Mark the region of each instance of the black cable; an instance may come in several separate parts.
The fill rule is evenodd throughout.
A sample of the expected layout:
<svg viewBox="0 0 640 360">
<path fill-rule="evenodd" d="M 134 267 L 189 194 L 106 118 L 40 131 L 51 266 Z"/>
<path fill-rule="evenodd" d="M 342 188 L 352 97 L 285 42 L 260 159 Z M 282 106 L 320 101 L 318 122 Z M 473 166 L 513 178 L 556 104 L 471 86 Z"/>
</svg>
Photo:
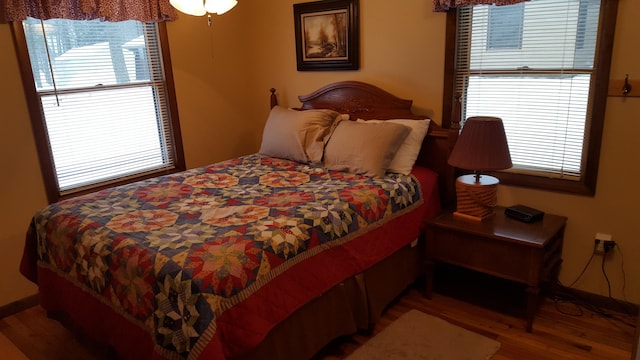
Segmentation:
<svg viewBox="0 0 640 360">
<path fill-rule="evenodd" d="M 625 303 L 622 302 L 612 296 L 611 288 L 611 284 L 605 270 L 605 258 L 607 253 L 606 251 L 602 258 L 602 262 L 601 269 L 607 283 L 608 289 L 608 295 L 609 299 L 617 305 L 625 313 L 630 316 L 635 316 L 632 310 L 630 311 Z M 624 274 L 624 269 L 622 269 L 623 277 L 623 290 L 626 282 Z M 622 255 L 621 251 L 619 249 L 618 252 Z M 624 295 L 624 289 L 623 291 L 623 297 Z"/>
<path fill-rule="evenodd" d="M 568 288 L 572 288 L 575 284 L 584 274 L 586 270 L 591 263 L 595 255 L 596 251 L 596 246 L 598 245 L 594 245 L 594 247 L 590 257 L 582 270 L 578 276 L 568 287 Z"/>
<path fill-rule="evenodd" d="M 578 298 L 576 294 L 570 293 L 572 294 L 564 294 L 564 299 L 560 296 L 555 296 L 553 300 L 554 301 L 554 305 L 557 311 L 563 314 L 573 316 L 582 316 L 584 313 L 582 309 L 583 307 L 612 321 L 613 324 L 617 326 L 613 321 L 616 321 L 628 326 L 635 328 L 636 325 L 628 322 L 608 312 L 597 306 L 590 303 L 583 299 Z M 559 285 L 571 290 L 575 284 L 579 281 L 586 271 L 590 264 L 591 264 L 596 253 L 597 244 L 594 244 L 594 247 L 590 257 L 578 276 L 569 286 L 564 286 L 558 279 L 557 281 Z M 609 298 L 616 302 L 617 300 L 611 296 L 611 285 L 604 267 L 605 254 L 603 254 L 602 261 L 602 271 L 607 283 Z M 571 303 L 576 307 L 577 311 L 574 313 L 560 309 L 560 304 L 566 301 Z"/>
<path fill-rule="evenodd" d="M 625 309 L 628 315 L 634 317 L 638 317 L 638 308 L 634 306 L 627 301 L 626 294 L 626 274 L 624 268 L 624 257 L 620 245 L 616 243 L 617 250 L 620 256 L 621 261 L 621 265 L 622 281 L 623 281 L 622 288 L 622 295 L 625 302 Z M 628 308 L 631 307 L 631 310 Z"/>
<path fill-rule="evenodd" d="M 554 297 L 553 301 L 555 309 L 560 313 L 566 315 L 577 317 L 584 315 L 584 312 L 582 308 L 577 304 L 573 301 L 564 299 L 562 299 L 559 297 Z M 560 304 L 571 304 L 575 307 L 576 311 L 575 312 L 571 312 L 564 310 L 560 308 Z"/>
<path fill-rule="evenodd" d="M 622 284 L 622 292 L 623 298 L 625 301 L 627 300 L 626 295 L 626 274 L 624 268 L 624 259 L 623 254 L 621 248 L 619 244 L 617 244 L 617 250 L 620 256 L 621 262 L 621 270 L 623 283 Z"/>
<path fill-rule="evenodd" d="M 602 257 L 601 268 L 602 272 L 607 284 L 608 290 L 608 297 L 611 299 L 613 299 L 611 291 L 611 284 L 605 270 L 605 258 L 607 253 L 605 251 L 605 253 Z"/>
<path fill-rule="evenodd" d="M 574 294 L 566 294 L 564 299 L 560 299 L 558 298 L 554 299 L 554 305 L 559 312 L 565 315 L 576 316 L 582 316 L 584 313 L 582 309 L 586 309 L 607 319 L 614 325 L 619 328 L 624 330 L 626 328 L 621 328 L 618 323 L 621 323 L 630 327 L 635 328 L 635 324 L 629 322 L 607 311 L 596 305 L 590 303 L 586 300 Z M 562 303 L 566 301 L 573 304 L 577 310 L 575 313 L 560 309 L 559 303 Z"/>
</svg>

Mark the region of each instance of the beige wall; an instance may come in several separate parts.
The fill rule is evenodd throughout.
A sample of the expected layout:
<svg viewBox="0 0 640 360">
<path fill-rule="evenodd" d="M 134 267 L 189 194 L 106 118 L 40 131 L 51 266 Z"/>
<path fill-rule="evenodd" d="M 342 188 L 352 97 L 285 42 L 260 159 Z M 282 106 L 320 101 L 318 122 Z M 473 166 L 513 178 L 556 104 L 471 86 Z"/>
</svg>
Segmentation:
<svg viewBox="0 0 640 360">
<path fill-rule="evenodd" d="M 342 80 L 357 80 L 371 82 L 401 97 L 414 99 L 414 112 L 429 115 L 440 124 L 443 80 L 445 15 L 431 13 L 431 0 L 407 0 L 394 2 L 391 9 L 387 0 L 361 0 L 361 70 L 345 72 L 296 72 L 292 0 L 240 0 L 238 6 L 227 14 L 213 17 L 213 27 L 207 27 L 205 18 L 185 16 L 168 25 L 170 44 L 187 165 L 193 167 L 256 151 L 260 143 L 261 130 L 269 110 L 268 102 L 269 88 L 276 87 L 282 106 L 298 106 L 297 95 L 308 93 L 327 83 Z M 634 205 L 640 198 L 640 190 L 632 181 L 640 177 L 638 166 L 625 166 L 636 162 L 640 151 L 632 145 L 640 128 L 640 98 L 609 98 L 596 197 L 583 197 L 502 186 L 498 194 L 501 204 L 523 203 L 543 210 L 568 216 L 569 224 L 567 229 L 561 280 L 566 284 L 574 280 L 589 257 L 596 232 L 610 233 L 622 247 L 627 288 L 622 292 L 622 258 L 617 252 L 606 265 L 614 297 L 640 303 L 640 255 L 638 212 Z M 33 213 L 46 203 L 9 25 L 0 25 L 0 158 L 2 173 L 0 183 L 0 274 L 0 306 L 35 293 L 36 288 L 18 274 L 18 267 L 26 228 Z M 632 18 L 640 12 L 640 3 L 633 0 L 621 0 L 613 63 L 612 78 L 620 79 L 627 73 L 633 78 L 640 77 L 640 49 L 636 48 L 634 36 L 640 32 L 640 24 Z M 607 296 L 607 287 L 598 262 L 594 263 L 576 286 L 586 291 Z"/>
</svg>

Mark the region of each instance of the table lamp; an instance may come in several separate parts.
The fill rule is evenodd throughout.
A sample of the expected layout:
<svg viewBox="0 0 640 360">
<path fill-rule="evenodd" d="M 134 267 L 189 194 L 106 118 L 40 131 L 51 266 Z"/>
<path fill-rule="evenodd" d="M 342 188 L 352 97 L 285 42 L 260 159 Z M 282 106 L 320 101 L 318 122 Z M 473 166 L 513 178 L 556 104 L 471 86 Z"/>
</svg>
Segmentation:
<svg viewBox="0 0 640 360">
<path fill-rule="evenodd" d="M 460 176 L 456 180 L 456 186 L 457 208 L 453 215 L 477 221 L 481 221 L 494 214 L 494 208 L 497 203 L 497 187 L 499 180 L 492 176 L 480 172 L 503 170 L 512 167 L 512 163 L 502 120 L 496 117 L 470 117 L 465 122 L 463 128 L 448 160 L 448 164 L 461 169 L 470 170 L 475 173 Z"/>
</svg>

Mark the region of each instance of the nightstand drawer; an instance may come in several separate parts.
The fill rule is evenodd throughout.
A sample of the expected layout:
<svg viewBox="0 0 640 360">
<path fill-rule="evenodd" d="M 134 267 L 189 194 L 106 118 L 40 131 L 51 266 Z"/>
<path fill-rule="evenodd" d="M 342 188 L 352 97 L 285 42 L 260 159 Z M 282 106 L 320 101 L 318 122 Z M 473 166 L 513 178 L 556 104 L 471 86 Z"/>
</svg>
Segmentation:
<svg viewBox="0 0 640 360">
<path fill-rule="evenodd" d="M 438 241 L 432 241 L 427 237 L 427 251 L 434 260 L 440 261 L 479 271 L 507 279 L 533 285 L 537 279 L 537 275 L 531 272 L 532 265 L 537 255 L 535 249 L 519 246 L 515 246 L 511 243 L 448 230 L 444 231 L 435 230 Z"/>
</svg>

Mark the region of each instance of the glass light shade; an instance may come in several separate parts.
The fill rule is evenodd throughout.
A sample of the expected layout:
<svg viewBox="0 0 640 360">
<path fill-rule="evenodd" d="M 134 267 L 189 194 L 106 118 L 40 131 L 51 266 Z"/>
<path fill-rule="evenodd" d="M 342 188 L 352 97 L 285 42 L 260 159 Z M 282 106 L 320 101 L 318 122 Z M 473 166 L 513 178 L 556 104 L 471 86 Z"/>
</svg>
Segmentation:
<svg viewBox="0 0 640 360">
<path fill-rule="evenodd" d="M 208 13 L 215 13 L 221 15 L 225 13 L 230 10 L 237 5 L 238 1 L 236 0 L 206 0 L 204 7 Z"/>
<path fill-rule="evenodd" d="M 206 15 L 207 11 L 204 6 L 203 0 L 169 0 L 170 4 L 179 11 L 189 15 L 197 16 L 201 16 Z"/>
</svg>

